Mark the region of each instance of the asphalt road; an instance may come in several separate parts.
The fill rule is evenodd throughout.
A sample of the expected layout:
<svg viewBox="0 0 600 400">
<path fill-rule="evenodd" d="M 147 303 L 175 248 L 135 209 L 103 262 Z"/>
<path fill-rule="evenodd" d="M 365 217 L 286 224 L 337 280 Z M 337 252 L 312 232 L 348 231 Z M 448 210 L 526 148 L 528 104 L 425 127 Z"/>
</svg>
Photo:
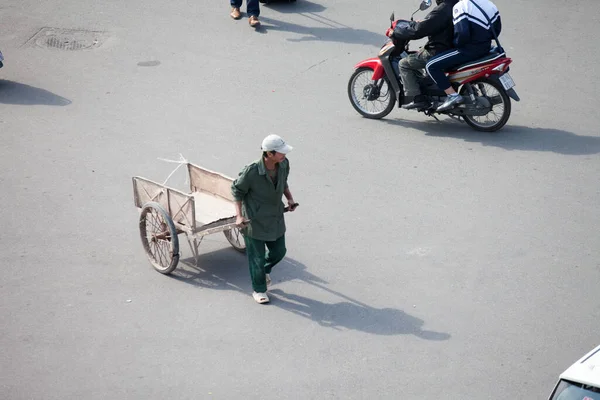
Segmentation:
<svg viewBox="0 0 600 400">
<path fill-rule="evenodd" d="M 0 74 L 0 252 L 2 304 L 0 310 L 0 397 L 4 399 L 527 399 L 546 399 L 560 373 L 599 342 L 600 298 L 600 137 L 597 93 L 600 4 L 594 1 L 497 0 L 503 19 L 502 43 L 514 61 L 511 71 L 522 101 L 514 104 L 509 124 L 497 134 L 483 134 L 448 119 L 440 121 L 397 109 L 381 122 L 361 118 L 352 108 L 346 96 L 346 84 L 356 62 L 375 55 L 384 38 L 390 12 L 408 18 L 417 2 L 299 1 L 262 6 L 262 30 L 251 31 L 246 20 L 231 21 L 227 2 L 180 1 L 105 2 L 6 0 L 0 6 L 0 48 L 6 59 Z M 292 144 L 290 186 L 301 207 L 287 218 L 288 257 L 273 271 L 272 303 L 264 307 L 253 302 L 245 257 L 233 251 L 221 234 L 208 237 L 200 246 L 201 258 L 195 267 L 182 236 L 183 262 L 171 278 L 153 271 L 140 243 L 130 177 L 135 175 L 163 182 L 176 165 L 158 158 L 187 160 L 231 176 L 260 155 L 260 141 L 275 132 Z M 72 51 L 37 47 L 30 41 L 43 27 L 104 32 L 93 49 Z M 184 188 L 185 175 L 179 170 L 168 182 Z"/>
</svg>

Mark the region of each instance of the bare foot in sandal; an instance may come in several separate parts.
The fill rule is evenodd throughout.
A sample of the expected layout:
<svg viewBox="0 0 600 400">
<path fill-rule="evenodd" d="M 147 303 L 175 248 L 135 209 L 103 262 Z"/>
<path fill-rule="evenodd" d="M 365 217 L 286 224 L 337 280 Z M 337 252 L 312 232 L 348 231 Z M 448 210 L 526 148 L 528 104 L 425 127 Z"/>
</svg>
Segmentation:
<svg viewBox="0 0 600 400">
<path fill-rule="evenodd" d="M 269 303 L 269 299 L 266 293 L 261 293 L 253 292 L 253 297 L 256 302 L 260 304 L 262 304 Z"/>
</svg>

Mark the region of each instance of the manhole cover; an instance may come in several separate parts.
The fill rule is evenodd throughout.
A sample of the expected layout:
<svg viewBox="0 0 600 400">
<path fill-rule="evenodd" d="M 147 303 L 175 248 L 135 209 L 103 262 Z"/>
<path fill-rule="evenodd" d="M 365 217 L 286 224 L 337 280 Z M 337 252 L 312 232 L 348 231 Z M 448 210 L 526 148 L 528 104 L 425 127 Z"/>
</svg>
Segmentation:
<svg viewBox="0 0 600 400">
<path fill-rule="evenodd" d="M 78 50 L 93 49 L 98 47 L 103 43 L 107 36 L 105 32 L 67 29 L 45 27 L 41 29 L 25 44 L 27 45 L 37 47 L 52 48 L 62 50 Z"/>
</svg>

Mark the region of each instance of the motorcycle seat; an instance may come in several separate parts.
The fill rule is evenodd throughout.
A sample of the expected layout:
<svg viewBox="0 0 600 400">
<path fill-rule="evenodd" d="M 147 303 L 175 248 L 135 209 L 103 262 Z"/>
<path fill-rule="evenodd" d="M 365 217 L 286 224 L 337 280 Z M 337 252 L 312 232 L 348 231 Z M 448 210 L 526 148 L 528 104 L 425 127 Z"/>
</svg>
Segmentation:
<svg viewBox="0 0 600 400">
<path fill-rule="evenodd" d="M 482 64 L 488 63 L 494 60 L 504 57 L 506 55 L 504 51 L 500 51 L 497 47 L 493 47 L 490 51 L 487 56 L 461 65 L 452 70 L 456 72 L 475 67 Z"/>
</svg>

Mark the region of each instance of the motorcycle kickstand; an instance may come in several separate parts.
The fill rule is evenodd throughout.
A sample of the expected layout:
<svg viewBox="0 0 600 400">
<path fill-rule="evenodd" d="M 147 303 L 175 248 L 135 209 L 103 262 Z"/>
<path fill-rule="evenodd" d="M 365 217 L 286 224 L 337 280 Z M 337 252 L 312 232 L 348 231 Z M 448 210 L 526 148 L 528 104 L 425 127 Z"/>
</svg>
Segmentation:
<svg viewBox="0 0 600 400">
<path fill-rule="evenodd" d="M 459 116 L 451 114 L 447 114 L 450 118 L 456 120 L 461 123 L 464 123 L 463 117 L 461 116 Z"/>
<path fill-rule="evenodd" d="M 423 111 L 426 116 L 432 117 L 437 120 L 436 121 L 440 122 L 440 120 L 434 115 L 433 111 L 429 110 L 425 110 L 427 111 Z"/>
</svg>

